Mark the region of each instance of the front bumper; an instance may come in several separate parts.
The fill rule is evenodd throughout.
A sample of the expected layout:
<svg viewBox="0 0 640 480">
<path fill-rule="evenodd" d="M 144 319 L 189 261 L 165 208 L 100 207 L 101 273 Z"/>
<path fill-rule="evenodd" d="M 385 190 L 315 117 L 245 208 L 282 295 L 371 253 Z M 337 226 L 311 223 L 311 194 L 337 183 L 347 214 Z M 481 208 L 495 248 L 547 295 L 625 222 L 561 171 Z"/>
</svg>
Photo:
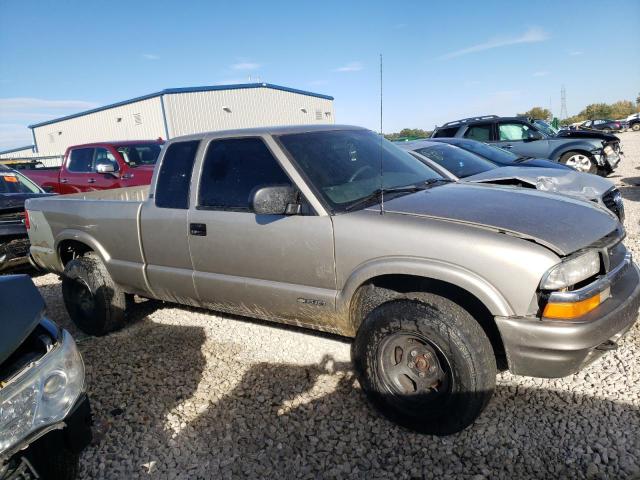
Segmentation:
<svg viewBox="0 0 640 480">
<path fill-rule="evenodd" d="M 538 377 L 555 378 L 573 374 L 604 353 L 604 345 L 610 346 L 612 342 L 617 342 L 633 325 L 637 320 L 640 307 L 640 269 L 631 261 L 610 286 L 611 296 L 598 307 L 582 317 L 579 321 L 548 320 L 535 318 L 495 317 L 503 341 L 510 371 L 515 374 Z"/>
<path fill-rule="evenodd" d="M 8 271 L 14 268 L 23 266 L 29 264 L 29 246 L 30 246 L 28 238 L 19 238 L 0 243 L 0 272 Z"/>
</svg>

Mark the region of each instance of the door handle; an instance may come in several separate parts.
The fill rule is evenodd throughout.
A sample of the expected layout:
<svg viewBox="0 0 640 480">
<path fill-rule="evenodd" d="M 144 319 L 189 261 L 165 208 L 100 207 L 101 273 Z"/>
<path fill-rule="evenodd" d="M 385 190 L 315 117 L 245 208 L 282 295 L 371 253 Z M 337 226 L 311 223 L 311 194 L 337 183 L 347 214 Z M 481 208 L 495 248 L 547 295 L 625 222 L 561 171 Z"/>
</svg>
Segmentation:
<svg viewBox="0 0 640 480">
<path fill-rule="evenodd" d="M 97 181 L 93 178 L 89 178 L 91 179 L 88 179 L 87 183 L 94 183 Z"/>
<path fill-rule="evenodd" d="M 506 145 L 503 145 L 502 148 L 509 149 L 510 149 L 514 146 L 510 144 Z"/>
<path fill-rule="evenodd" d="M 206 236 L 207 234 L 206 228 L 206 224 L 200 223 L 190 223 L 190 234 L 196 236 Z"/>
<path fill-rule="evenodd" d="M 68 183 L 68 179 L 64 178 L 62 179 L 60 179 L 60 183 Z"/>
</svg>

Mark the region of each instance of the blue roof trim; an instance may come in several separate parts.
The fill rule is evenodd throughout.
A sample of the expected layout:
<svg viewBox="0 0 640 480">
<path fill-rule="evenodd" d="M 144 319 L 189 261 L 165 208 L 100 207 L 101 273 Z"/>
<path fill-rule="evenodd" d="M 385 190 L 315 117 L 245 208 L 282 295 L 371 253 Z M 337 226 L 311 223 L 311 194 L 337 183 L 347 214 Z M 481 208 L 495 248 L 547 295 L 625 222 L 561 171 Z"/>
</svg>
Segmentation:
<svg viewBox="0 0 640 480">
<path fill-rule="evenodd" d="M 28 126 L 31 129 L 86 115 L 133 103 L 169 94 L 193 93 L 198 92 L 257 88 L 267 88 L 330 100 L 334 100 L 334 97 L 327 95 L 266 83 L 249 83 L 245 84 L 220 85 L 210 86 L 191 87 L 177 88 L 170 88 L 157 92 L 92 109 Z"/>
<path fill-rule="evenodd" d="M 0 151 L 0 154 L 6 154 L 24 150 L 29 149 L 33 152 L 34 150 L 34 145 L 29 145 L 27 146 L 19 147 L 7 150 Z"/>
</svg>

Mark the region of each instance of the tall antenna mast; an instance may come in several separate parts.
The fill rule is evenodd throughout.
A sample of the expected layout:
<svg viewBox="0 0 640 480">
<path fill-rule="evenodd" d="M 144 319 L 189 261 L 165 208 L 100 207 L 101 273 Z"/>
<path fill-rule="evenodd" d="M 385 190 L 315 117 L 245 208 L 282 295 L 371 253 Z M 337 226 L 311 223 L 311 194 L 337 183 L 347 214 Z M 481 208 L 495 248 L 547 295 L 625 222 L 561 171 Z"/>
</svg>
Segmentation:
<svg viewBox="0 0 640 480">
<path fill-rule="evenodd" d="M 383 100 L 382 79 L 383 81 L 382 72 L 382 54 L 380 54 L 380 134 L 380 177 L 380 215 L 384 214 L 384 193 L 383 170 L 383 128 Z"/>
</svg>

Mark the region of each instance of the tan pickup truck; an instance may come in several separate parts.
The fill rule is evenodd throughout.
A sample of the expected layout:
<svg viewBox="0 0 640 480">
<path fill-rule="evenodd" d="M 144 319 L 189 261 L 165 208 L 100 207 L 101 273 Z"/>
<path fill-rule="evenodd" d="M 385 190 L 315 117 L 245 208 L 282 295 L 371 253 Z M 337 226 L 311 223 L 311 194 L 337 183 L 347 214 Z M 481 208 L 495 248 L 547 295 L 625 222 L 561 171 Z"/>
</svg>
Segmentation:
<svg viewBox="0 0 640 480">
<path fill-rule="evenodd" d="M 482 412 L 494 389 L 497 365 L 504 365 L 516 374 L 550 377 L 569 375 L 607 350 L 616 349 L 618 340 L 636 321 L 640 299 L 639 272 L 622 242 L 624 231 L 614 214 L 596 204 L 528 189 L 451 181 L 369 130 L 346 126 L 305 126 L 214 132 L 172 139 L 163 150 L 151 186 L 29 200 L 27 204 L 32 259 L 40 268 L 61 274 L 65 304 L 72 319 L 83 331 L 101 336 L 124 325 L 132 294 L 332 332 L 354 339 L 352 353 L 355 369 L 365 393 L 384 414 L 405 426 L 425 433 L 448 434 L 466 427 Z"/>
</svg>

